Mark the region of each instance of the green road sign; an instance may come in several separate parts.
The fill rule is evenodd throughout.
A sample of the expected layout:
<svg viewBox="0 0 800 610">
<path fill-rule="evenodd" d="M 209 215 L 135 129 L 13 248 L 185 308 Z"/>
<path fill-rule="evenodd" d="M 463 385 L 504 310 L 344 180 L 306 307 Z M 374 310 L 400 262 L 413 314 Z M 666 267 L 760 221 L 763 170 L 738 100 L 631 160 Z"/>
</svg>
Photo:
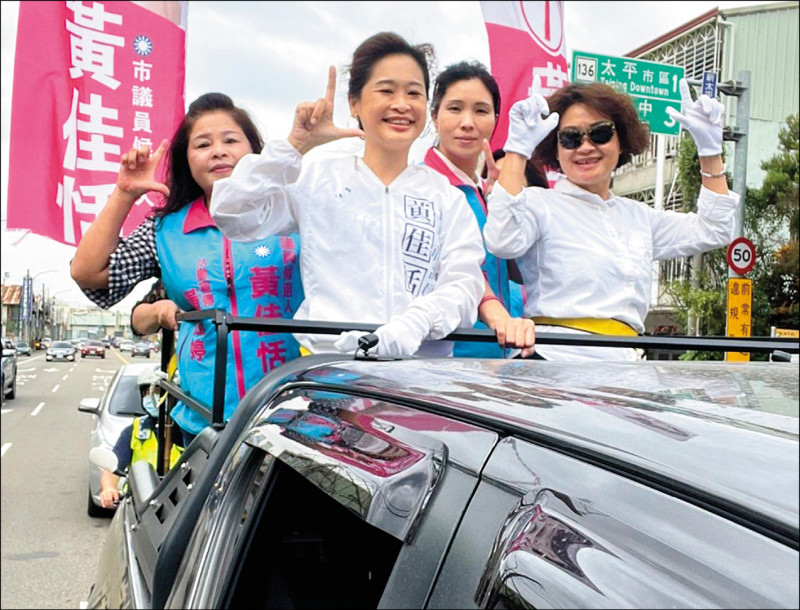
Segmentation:
<svg viewBox="0 0 800 610">
<path fill-rule="evenodd" d="M 602 82 L 610 85 L 632 97 L 641 120 L 649 124 L 651 132 L 672 135 L 679 135 L 679 124 L 666 113 L 666 107 L 671 106 L 680 112 L 681 101 L 678 83 L 684 76 L 685 71 L 683 67 L 624 57 L 615 57 L 580 51 L 573 51 L 571 80 L 581 82 Z"/>
</svg>

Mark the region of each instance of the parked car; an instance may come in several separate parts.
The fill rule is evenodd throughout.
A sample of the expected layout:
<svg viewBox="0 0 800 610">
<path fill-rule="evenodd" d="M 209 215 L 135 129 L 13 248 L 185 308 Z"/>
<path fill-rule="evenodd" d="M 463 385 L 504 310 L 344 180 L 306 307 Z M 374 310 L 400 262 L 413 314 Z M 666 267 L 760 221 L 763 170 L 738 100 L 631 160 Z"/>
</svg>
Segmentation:
<svg viewBox="0 0 800 610">
<path fill-rule="evenodd" d="M 74 346 L 70 342 L 64 341 L 54 341 L 46 350 L 45 356 L 47 361 L 62 360 L 75 361 L 77 352 Z"/>
<path fill-rule="evenodd" d="M 32 354 L 32 349 L 30 345 L 25 341 L 17 341 L 15 345 L 15 349 L 18 354 L 22 355 L 31 356 Z"/>
<path fill-rule="evenodd" d="M 102 397 L 83 398 L 80 402 L 77 410 L 93 414 L 93 422 L 88 451 L 95 447 L 103 446 L 112 449 L 122 430 L 131 424 L 133 418 L 145 414 L 141 404 L 141 400 L 137 383 L 138 377 L 143 371 L 158 368 L 155 363 L 135 363 L 122 366 L 117 372 Z M 100 468 L 89 461 L 87 513 L 92 517 L 112 516 L 114 509 L 105 509 L 101 506 L 99 498 L 100 490 Z"/>
<path fill-rule="evenodd" d="M 611 363 L 459 359 L 401 359 L 317 355 L 296 359 L 274 370 L 246 394 L 227 426 L 204 428 L 162 480 L 145 461 L 129 471 L 130 495 L 124 498 L 111 524 L 88 601 L 88 608 L 333 607 L 433 608 L 578 607 L 797 607 L 799 589 L 798 374 L 791 364 L 658 361 Z"/>
<path fill-rule="evenodd" d="M 140 356 L 144 356 L 150 359 L 151 353 L 151 346 L 149 342 L 141 341 L 134 344 L 131 350 L 131 357 Z"/>
<path fill-rule="evenodd" d="M 122 352 L 126 351 L 131 352 L 134 346 L 134 342 L 129 340 L 124 340 L 120 342 L 118 349 Z"/>
<path fill-rule="evenodd" d="M 17 367 L 17 351 L 14 345 L 10 340 L 2 339 L 2 366 L 0 374 L 0 388 L 2 388 L 2 395 L 3 399 L 14 399 L 16 395 Z"/>
<path fill-rule="evenodd" d="M 105 347 L 101 341 L 97 340 L 88 340 L 81 348 L 81 356 L 83 357 L 94 356 L 102 358 L 105 358 Z"/>
</svg>

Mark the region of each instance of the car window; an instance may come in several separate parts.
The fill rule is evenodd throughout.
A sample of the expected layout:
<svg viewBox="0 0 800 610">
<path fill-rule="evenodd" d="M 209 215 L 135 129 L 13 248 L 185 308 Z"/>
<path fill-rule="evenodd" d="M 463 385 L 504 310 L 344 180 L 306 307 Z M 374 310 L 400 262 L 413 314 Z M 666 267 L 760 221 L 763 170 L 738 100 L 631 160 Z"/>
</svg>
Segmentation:
<svg viewBox="0 0 800 610">
<path fill-rule="evenodd" d="M 120 378 L 109 401 L 109 412 L 114 415 L 144 415 L 145 413 L 141 404 L 141 399 L 138 388 L 137 380 L 137 376 L 131 376 L 127 375 Z"/>
<path fill-rule="evenodd" d="M 57 342 L 52 343 L 52 347 L 55 348 L 69 348 L 73 347 L 71 343 L 69 343 L 61 341 L 57 341 Z"/>
<path fill-rule="evenodd" d="M 92 346 L 103 346 L 102 342 L 98 341 L 89 341 L 85 344 L 87 345 Z"/>
</svg>

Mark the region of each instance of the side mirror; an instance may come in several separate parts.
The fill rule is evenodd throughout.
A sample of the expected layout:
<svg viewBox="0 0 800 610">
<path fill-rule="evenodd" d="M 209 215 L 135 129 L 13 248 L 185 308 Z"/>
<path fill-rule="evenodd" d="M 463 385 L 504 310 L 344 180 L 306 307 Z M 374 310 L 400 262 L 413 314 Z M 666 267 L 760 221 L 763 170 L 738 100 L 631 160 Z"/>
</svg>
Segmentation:
<svg viewBox="0 0 800 610">
<path fill-rule="evenodd" d="M 125 473 L 118 470 L 118 460 L 116 454 L 110 449 L 104 446 L 91 448 L 89 455 L 90 461 L 94 464 L 119 476 L 125 476 Z"/>
<path fill-rule="evenodd" d="M 90 413 L 96 415 L 100 416 L 100 398 L 94 397 L 90 398 L 85 398 L 79 402 L 78 411 Z"/>
</svg>

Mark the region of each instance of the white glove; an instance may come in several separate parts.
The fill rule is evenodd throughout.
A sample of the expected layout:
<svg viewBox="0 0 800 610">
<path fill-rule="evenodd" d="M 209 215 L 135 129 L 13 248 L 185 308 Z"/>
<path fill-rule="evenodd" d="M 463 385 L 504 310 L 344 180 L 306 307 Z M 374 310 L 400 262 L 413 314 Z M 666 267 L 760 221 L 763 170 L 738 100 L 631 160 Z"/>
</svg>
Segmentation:
<svg viewBox="0 0 800 610">
<path fill-rule="evenodd" d="M 724 106 L 720 102 L 705 95 L 700 95 L 696 101 L 692 101 L 688 84 L 685 79 L 681 79 L 679 84 L 682 114 L 670 106 L 666 108 L 667 113 L 681 124 L 684 129 L 691 135 L 697 147 L 698 155 L 702 157 L 715 156 L 722 153 L 723 125 Z"/>
<path fill-rule="evenodd" d="M 402 314 L 393 317 L 390 321 L 376 329 L 374 333 L 379 339 L 377 346 L 368 350 L 368 354 L 382 356 L 409 356 L 415 354 L 419 349 L 422 342 L 430 332 L 430 326 L 424 313 L 417 309 L 412 307 Z M 334 345 L 336 349 L 344 353 L 351 353 L 358 349 L 358 338 L 371 333 L 360 331 L 348 331 L 341 334 Z"/>
<path fill-rule="evenodd" d="M 559 113 L 549 113 L 549 107 L 544 97 L 534 92 L 528 99 L 518 101 L 512 106 L 509 112 L 509 127 L 507 140 L 504 149 L 507 153 L 512 152 L 522 155 L 526 158 L 530 158 L 534 150 L 549 133 L 558 126 L 559 118 Z M 542 114 L 549 115 L 545 118 L 542 118 Z"/>
</svg>

